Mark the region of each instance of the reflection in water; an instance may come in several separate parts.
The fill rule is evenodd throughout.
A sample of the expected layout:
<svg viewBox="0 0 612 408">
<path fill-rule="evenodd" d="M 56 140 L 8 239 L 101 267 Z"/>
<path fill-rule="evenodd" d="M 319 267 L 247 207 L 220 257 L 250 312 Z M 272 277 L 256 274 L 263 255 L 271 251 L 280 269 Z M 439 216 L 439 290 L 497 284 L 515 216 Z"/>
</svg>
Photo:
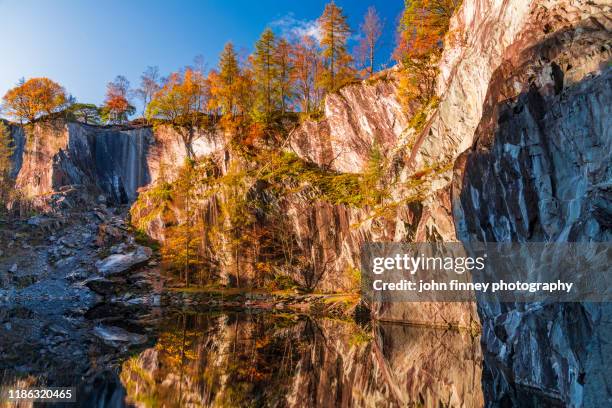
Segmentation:
<svg viewBox="0 0 612 408">
<path fill-rule="evenodd" d="M 127 403 L 136 405 L 177 407 L 182 406 L 289 406 L 302 407 L 373 406 L 478 407 L 483 405 L 481 385 L 481 357 L 478 340 L 464 333 L 393 324 L 378 323 L 365 328 L 355 323 L 331 319 L 288 315 L 231 313 L 208 313 L 204 314 L 178 314 L 170 317 L 162 327 L 156 344 L 123 363 L 120 376 L 127 393 Z"/>
</svg>

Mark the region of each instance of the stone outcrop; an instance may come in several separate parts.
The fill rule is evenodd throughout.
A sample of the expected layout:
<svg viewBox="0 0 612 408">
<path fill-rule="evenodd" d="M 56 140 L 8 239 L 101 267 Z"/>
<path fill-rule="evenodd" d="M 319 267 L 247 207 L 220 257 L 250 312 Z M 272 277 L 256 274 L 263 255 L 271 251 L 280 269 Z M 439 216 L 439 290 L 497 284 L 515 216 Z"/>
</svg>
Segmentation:
<svg viewBox="0 0 612 408">
<path fill-rule="evenodd" d="M 408 119 L 396 97 L 397 79 L 395 68 L 379 74 L 377 78 L 357 84 L 347 85 L 338 91 L 327 96 L 325 102 L 324 117 L 317 121 L 307 121 L 290 135 L 289 142 L 290 148 L 303 158 L 328 168 L 347 173 L 357 173 L 363 171 L 375 146 L 386 154 L 396 148 L 408 123 Z"/>
<path fill-rule="evenodd" d="M 438 86 L 439 104 L 420 133 L 407 128 L 396 140 L 412 147 L 404 161 L 400 179 L 406 181 L 422 168 L 436 162 L 455 163 L 453 174 L 444 171 L 431 183 L 421 201 L 420 230 L 426 225 L 432 227 L 432 232 L 417 234 L 417 240 L 459 240 L 518 241 L 609 241 L 610 197 L 609 189 L 610 135 L 609 67 L 611 43 L 610 7 L 604 1 L 534 1 L 486 2 L 469 0 L 464 2 L 452 21 L 440 67 Z M 512 306 L 481 303 L 479 307 L 486 358 L 485 393 L 492 404 L 522 403 L 528 395 L 543 404 L 591 405 L 599 398 L 611 398 L 602 389 L 609 389 L 602 356 L 606 349 L 605 339 L 610 332 L 605 305 Z M 376 305 L 373 311 L 380 319 L 418 321 L 419 311 L 410 310 L 410 305 Z M 330 165 L 331 151 L 351 162 L 353 172 L 363 163 L 330 143 L 309 155 L 296 147 L 298 153 L 323 165 Z M 317 138 L 316 134 L 354 134 L 346 119 L 305 124 L 304 128 Z M 340 112 L 340 118 L 347 117 L 349 99 L 328 99 L 325 113 Z M 457 315 L 454 309 L 438 313 L 420 305 L 419 309 L 430 323 L 438 316 Z M 408 239 L 397 227 L 394 240 Z M 451 179 L 455 180 L 451 208 Z M 402 216 L 396 216 L 396 225 L 401 225 Z M 401 196 L 404 192 L 399 188 L 393 195 Z M 433 231 L 443 231 L 439 238 Z"/>
<path fill-rule="evenodd" d="M 333 204 L 307 194 L 294 193 L 280 200 L 256 186 L 248 192 L 282 217 L 257 216 L 285 232 L 308 260 L 307 267 L 284 272 L 302 286 L 319 291 L 342 291 L 355 289 L 354 271 L 359 267 L 359 246 L 366 241 L 609 241 L 612 213 L 610 180 L 611 30 L 610 6 L 603 0 L 517 0 L 499 1 L 465 0 L 451 22 L 439 68 L 436 109 L 428 113 L 423 129 L 413 129 L 394 96 L 396 89 L 395 72 L 389 72 L 376 80 L 347 86 L 326 98 L 324 118 L 304 122 L 290 134 L 286 149 L 326 170 L 348 173 L 364 172 L 373 151 L 378 148 L 393 165 L 384 180 L 390 188 L 390 202 L 383 214 L 347 205 Z M 522 305 L 479 302 L 478 311 L 483 333 L 485 398 L 493 405 L 522 404 L 528 394 L 533 404 L 581 406 L 610 402 L 610 383 L 606 361 L 610 328 L 608 305 Z M 65 185 L 84 185 L 102 193 L 115 202 L 132 202 L 139 188 L 159 179 L 173 180 L 186 155 L 179 135 L 168 126 L 154 129 L 95 128 L 78 124 L 63 124 L 49 131 L 36 124 L 29 133 L 13 126 L 17 185 L 30 196 L 43 196 Z M 374 304 L 371 313 L 377 319 L 439 325 L 471 326 L 476 316 L 471 304 Z M 222 174 L 231 159 L 221 134 L 199 134 L 193 147 L 198 156 L 214 156 Z M 223 195 L 216 195 L 203 206 L 207 222 L 218 218 Z M 162 240 L 167 226 L 163 217 L 152 217 L 147 232 Z M 228 254 L 217 254 L 222 270 L 239 269 Z M 256 275 L 243 266 L 247 277 Z"/>
<path fill-rule="evenodd" d="M 137 246 L 133 251 L 123 254 L 114 254 L 96 263 L 96 268 L 101 275 L 107 277 L 118 275 L 126 273 L 137 267 L 147 263 L 152 255 L 152 251 L 149 247 Z"/>
<path fill-rule="evenodd" d="M 16 187 L 28 198 L 43 198 L 64 186 L 76 185 L 88 188 L 94 194 L 104 194 L 108 200 L 117 203 L 126 203 L 136 198 L 136 189 L 150 181 L 150 176 L 144 159 L 152 136 L 147 128 L 139 129 L 100 128 L 74 123 L 57 122 L 41 122 L 21 128 L 19 132 L 25 135 L 25 144 L 20 158 L 16 158 L 18 172 L 16 178 Z"/>
<path fill-rule="evenodd" d="M 11 125 L 11 133 L 16 148 L 13 159 L 13 172 L 16 179 L 16 186 L 26 198 L 33 199 L 38 207 L 45 207 L 45 198 L 67 186 L 81 186 L 94 197 L 102 193 L 110 203 L 123 204 L 131 203 L 137 198 L 138 190 L 161 177 L 172 179 L 187 156 L 185 148 L 178 133 L 169 126 L 161 126 L 155 130 L 151 127 L 94 126 L 58 120 L 53 122 L 39 122 L 24 127 Z M 214 154 L 222 143 L 221 135 L 201 132 L 194 137 L 193 149 L 197 156 Z"/>
<path fill-rule="evenodd" d="M 502 61 L 492 74 L 482 106 L 478 125 L 471 139 L 475 143 L 456 161 L 453 191 L 453 208 L 458 238 L 463 241 L 516 242 L 609 242 L 611 238 L 612 197 L 610 192 L 612 75 L 609 65 L 612 41 L 609 7 L 599 2 L 545 2 L 531 5 L 523 28 L 501 56 Z M 485 363 L 483 381 L 486 400 L 493 406 L 532 404 L 568 406 L 597 406 L 611 404 L 609 372 L 609 337 L 612 333 L 609 304 L 547 303 L 514 304 L 488 301 L 479 303 L 478 309 L 482 326 L 482 343 Z"/>
</svg>

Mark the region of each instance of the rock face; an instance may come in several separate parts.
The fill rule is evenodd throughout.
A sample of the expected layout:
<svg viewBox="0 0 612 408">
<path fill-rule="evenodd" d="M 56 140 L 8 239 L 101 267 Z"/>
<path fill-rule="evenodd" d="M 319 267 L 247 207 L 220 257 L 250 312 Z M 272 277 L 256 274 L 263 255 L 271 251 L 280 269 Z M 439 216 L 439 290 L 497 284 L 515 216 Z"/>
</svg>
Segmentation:
<svg viewBox="0 0 612 408">
<path fill-rule="evenodd" d="M 7 123 L 10 134 L 13 141 L 12 146 L 14 149 L 13 154 L 11 159 L 12 163 L 11 176 L 12 178 L 16 178 L 22 166 L 23 154 L 26 139 L 24 133 L 23 128 L 19 126 L 13 126 Z"/>
<path fill-rule="evenodd" d="M 391 199 L 380 215 L 375 208 L 358 209 L 346 206 L 335 206 L 318 203 L 308 206 L 308 200 L 293 201 L 287 213 L 300 237 L 309 237 L 301 240 L 303 247 L 323 248 L 320 264 L 327 268 L 316 288 L 346 290 L 351 288 L 349 271 L 360 270 L 360 247 L 366 241 L 402 241 L 406 242 L 441 241 L 455 241 L 455 232 L 452 216 L 449 185 L 452 178 L 451 168 L 439 170 L 443 160 L 420 162 L 420 167 L 406 166 L 410 154 L 406 155 L 415 137 L 413 130 L 408 127 L 408 118 L 395 96 L 397 89 L 397 72 L 390 69 L 375 81 L 346 86 L 336 93 L 327 96 L 325 103 L 325 115 L 322 120 L 305 122 L 290 135 L 290 148 L 301 157 L 323 167 L 345 172 L 362 173 L 366 171 L 373 149 L 377 149 L 393 163 L 389 180 Z M 474 305 L 457 303 L 439 304 L 371 304 L 373 314 L 377 319 L 443 326 L 472 327 L 477 320 Z M 435 167 L 433 177 L 426 176 L 416 183 L 413 174 L 419 171 L 424 174 Z M 418 189 L 406 187 L 412 183 L 420 185 Z"/>
<path fill-rule="evenodd" d="M 155 133 L 152 128 L 107 127 L 91 126 L 80 123 L 57 121 L 50 123 L 41 122 L 25 127 L 11 125 L 11 132 L 16 147 L 13 159 L 13 172 L 16 179 L 16 187 L 28 198 L 43 202 L 46 196 L 67 186 L 82 186 L 95 197 L 102 192 L 111 203 L 122 204 L 133 202 L 137 197 L 138 189 L 161 177 L 172 178 L 178 168 L 185 161 L 186 151 L 179 136 L 170 126 L 161 126 Z M 196 136 L 193 149 L 197 155 L 213 154 L 220 143 L 219 135 L 200 134 Z M 37 205 L 44 207 L 44 202 Z"/>
<path fill-rule="evenodd" d="M 610 169 L 612 145 L 612 71 L 609 67 L 611 44 L 609 9 L 598 3 L 559 2 L 532 6 L 525 29 L 503 55 L 504 59 L 491 78 L 472 146 L 456 161 L 453 191 L 453 206 L 458 237 L 463 241 L 522 242 L 569 242 L 610 241 L 612 212 L 611 177 Z M 609 373 L 609 338 L 612 333 L 609 304 L 503 304 L 489 301 L 479 303 L 485 364 L 483 380 L 485 396 L 491 405 L 529 404 L 575 406 L 600 406 L 612 403 Z"/>
<path fill-rule="evenodd" d="M 20 158 L 16 160 L 18 171 L 15 185 L 28 197 L 40 197 L 58 190 L 63 186 L 78 185 L 88 188 L 93 192 L 102 192 L 114 203 L 126 203 L 136 198 L 136 189 L 150 181 L 150 177 L 145 159 L 148 148 L 152 141 L 150 129 L 134 129 L 126 130 L 95 127 L 74 123 L 53 122 L 55 123 L 37 123 L 22 129 L 17 133 L 25 135 L 25 145 Z"/>
<path fill-rule="evenodd" d="M 374 147 L 379 148 L 384 154 L 393 151 L 408 123 L 408 119 L 404 113 L 396 97 L 397 81 L 395 70 L 389 70 L 375 80 L 353 85 L 349 85 L 326 97 L 324 118 L 318 121 L 307 121 L 290 135 L 290 147 L 300 156 L 308 160 L 341 172 L 356 173 L 363 171 Z"/>
<path fill-rule="evenodd" d="M 423 131 L 416 133 L 408 128 L 396 141 L 412 147 L 403 161 L 402 180 L 408 179 L 419 169 L 437 162 L 455 163 L 453 177 L 443 171 L 429 186 L 424 198 L 419 201 L 420 212 L 416 237 L 403 234 L 401 223 L 411 225 L 399 212 L 391 220 L 397 227 L 393 239 L 448 240 L 456 237 L 462 241 L 479 240 L 498 241 L 585 240 L 610 241 L 610 132 L 609 67 L 611 43 L 610 9 L 606 2 L 554 1 L 526 1 L 488 2 L 466 0 L 453 19 L 441 63 L 438 85 L 439 107 L 429 116 Z M 610 399 L 609 393 L 600 391 L 609 388 L 603 360 L 597 360 L 605 352 L 610 331 L 606 306 L 588 305 L 529 306 L 480 304 L 479 309 L 483 330 L 483 344 L 486 351 L 485 392 L 491 404 L 524 403 L 526 394 L 535 395 L 541 404 L 593 405 L 598 398 Z M 351 121 L 344 120 L 349 110 L 341 99 L 330 99 L 339 120 L 305 124 L 305 131 L 318 141 L 317 135 L 345 134 L 354 139 Z M 310 154 L 303 152 L 306 144 L 292 143 L 298 153 L 323 165 L 330 165 L 333 152 L 344 158 L 339 165 L 357 172 L 361 161 L 337 148 L 330 142 Z M 418 320 L 419 311 L 410 310 L 409 305 L 378 305 L 373 312 L 378 318 L 407 321 Z M 455 308 L 439 313 L 421 307 L 420 311 L 431 323 L 435 316 L 461 315 Z M 453 212 L 449 211 L 451 181 L 454 177 Z M 401 196 L 401 188 L 393 194 Z M 363 232 L 361 236 L 376 237 Z"/>
<path fill-rule="evenodd" d="M 359 266 L 359 246 L 366 241 L 609 241 L 612 213 L 610 173 L 611 136 L 610 7 L 605 0 L 517 0 L 499 1 L 465 0 L 452 20 L 440 66 L 436 109 L 428 114 L 422 130 L 408 128 L 409 119 L 397 104 L 393 72 L 375 81 L 351 85 L 327 97 L 323 119 L 305 122 L 291 133 L 287 149 L 319 167 L 345 173 L 363 173 L 375 148 L 393 163 L 389 181 L 392 204 L 381 214 L 372 214 L 371 209 L 333 204 L 307 194 L 293 194 L 278 200 L 257 186 L 249 191 L 267 211 L 273 209 L 279 216 L 267 219 L 265 211 L 257 214 L 295 243 L 308 262 L 286 273 L 301 285 L 317 291 L 355 290 L 354 272 Z M 582 406 L 610 403 L 609 348 L 610 326 L 609 305 L 559 304 L 516 305 L 481 302 L 477 309 L 483 332 L 485 397 L 493 406 L 522 405 L 526 404 Z M 139 188 L 159 179 L 173 180 L 186 154 L 178 135 L 171 127 L 134 129 L 94 128 L 77 124 L 62 125 L 45 130 L 39 124 L 28 132 L 12 127 L 16 147 L 15 162 L 17 185 L 29 195 L 40 196 L 67 185 L 85 185 L 102 192 L 115 202 L 132 202 Z M 430 324 L 470 326 L 476 317 L 473 304 L 375 304 L 371 312 L 376 319 Z M 223 174 L 230 159 L 222 134 L 200 134 L 194 146 L 198 156 L 215 156 Z M 232 275 L 227 270 L 242 270 L 253 283 L 256 269 L 231 261 L 232 254 L 215 254 L 225 277 Z M 219 216 L 225 196 L 217 194 L 203 205 L 205 221 L 212 223 Z M 164 218 L 143 212 L 142 218 L 149 218 L 149 234 L 163 240 L 167 225 Z M 254 266 L 257 255 L 248 260 Z"/>
</svg>

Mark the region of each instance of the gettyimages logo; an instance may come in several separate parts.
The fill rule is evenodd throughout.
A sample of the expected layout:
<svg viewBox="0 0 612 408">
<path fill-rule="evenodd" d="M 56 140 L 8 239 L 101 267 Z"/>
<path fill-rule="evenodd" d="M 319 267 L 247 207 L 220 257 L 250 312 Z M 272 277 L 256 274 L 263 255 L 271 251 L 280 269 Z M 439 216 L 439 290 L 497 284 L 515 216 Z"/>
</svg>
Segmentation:
<svg viewBox="0 0 612 408">
<path fill-rule="evenodd" d="M 381 274 L 386 271 L 391 270 L 403 270 L 412 275 L 416 274 L 420 270 L 428 270 L 452 272 L 458 274 L 462 274 L 468 271 L 476 270 L 480 271 L 485 268 L 485 264 L 486 254 L 478 257 L 463 256 L 453 257 L 427 256 L 423 254 L 415 257 L 405 253 L 403 254 L 397 254 L 393 257 L 375 257 L 371 260 L 373 261 L 372 272 L 375 274 Z"/>
<path fill-rule="evenodd" d="M 372 301 L 388 302 L 473 301 L 477 299 L 487 299 L 505 302 L 537 302 L 541 301 L 570 302 L 603 302 L 612 301 L 611 245 L 607 243 L 494 243 L 490 244 L 478 243 L 466 245 L 459 243 L 416 243 L 410 244 L 388 243 L 367 243 L 362 248 L 362 293 Z"/>
</svg>

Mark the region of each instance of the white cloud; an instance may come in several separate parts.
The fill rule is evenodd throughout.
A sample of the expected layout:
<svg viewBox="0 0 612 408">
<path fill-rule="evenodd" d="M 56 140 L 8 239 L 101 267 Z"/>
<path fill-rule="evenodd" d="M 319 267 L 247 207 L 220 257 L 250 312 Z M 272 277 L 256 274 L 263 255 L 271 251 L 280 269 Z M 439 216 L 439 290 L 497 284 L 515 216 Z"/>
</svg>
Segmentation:
<svg viewBox="0 0 612 408">
<path fill-rule="evenodd" d="M 317 20 L 304 20 L 296 19 L 292 12 L 270 23 L 270 27 L 289 39 L 298 39 L 307 36 L 317 39 L 319 42 L 321 39 L 321 31 Z"/>
</svg>

